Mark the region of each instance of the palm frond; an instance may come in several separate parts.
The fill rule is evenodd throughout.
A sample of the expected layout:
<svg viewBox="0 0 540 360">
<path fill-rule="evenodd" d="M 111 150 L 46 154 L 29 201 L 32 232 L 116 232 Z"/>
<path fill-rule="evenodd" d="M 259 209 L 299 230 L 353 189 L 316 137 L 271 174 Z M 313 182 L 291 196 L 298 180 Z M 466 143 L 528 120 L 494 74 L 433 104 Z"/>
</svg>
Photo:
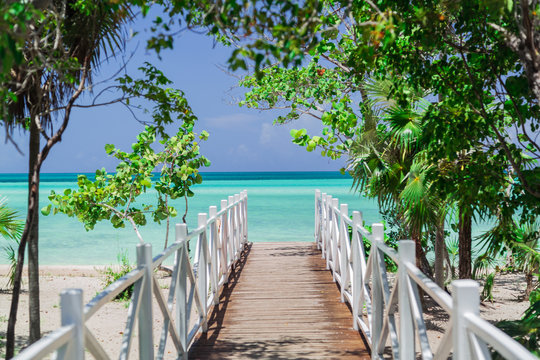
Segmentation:
<svg viewBox="0 0 540 360">
<path fill-rule="evenodd" d="M 6 198 L 0 198 L 0 236 L 1 236 L 7 239 L 18 239 L 22 234 L 24 224 L 18 217 L 17 211 L 10 209 L 6 204 L 7 201 Z"/>
<path fill-rule="evenodd" d="M 390 129 L 388 136 L 390 142 L 403 149 L 409 151 L 416 146 L 420 138 L 422 131 L 421 119 L 418 114 L 411 110 L 396 108 L 389 109 L 385 120 L 389 122 Z"/>
<path fill-rule="evenodd" d="M 486 274 L 490 271 L 496 268 L 498 262 L 497 262 L 496 258 L 492 257 L 488 253 L 484 253 L 476 258 L 473 265 L 473 279 L 477 279 Z"/>
</svg>

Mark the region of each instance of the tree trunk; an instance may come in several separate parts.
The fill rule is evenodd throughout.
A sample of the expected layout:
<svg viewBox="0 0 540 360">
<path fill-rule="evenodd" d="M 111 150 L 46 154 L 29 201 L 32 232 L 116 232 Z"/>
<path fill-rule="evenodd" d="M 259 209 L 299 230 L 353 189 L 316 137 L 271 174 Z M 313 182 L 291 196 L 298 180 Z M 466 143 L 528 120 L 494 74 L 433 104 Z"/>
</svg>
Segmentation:
<svg viewBox="0 0 540 360">
<path fill-rule="evenodd" d="M 39 130 L 33 121 L 30 128 L 29 170 L 29 193 L 32 186 L 37 193 L 34 203 L 36 213 L 32 220 L 28 237 L 28 267 L 29 289 L 29 345 L 40 339 L 41 335 L 40 328 L 40 302 L 39 279 L 39 261 L 38 257 L 39 233 L 39 195 L 40 175 L 38 170 L 34 175 L 32 169 L 36 168 L 37 163 L 40 150 L 40 134 Z"/>
<path fill-rule="evenodd" d="M 471 235 L 472 227 L 472 218 L 470 212 L 460 208 L 459 220 L 458 227 L 459 233 L 458 237 L 459 241 L 459 279 L 472 279 L 472 233 Z"/>
<path fill-rule="evenodd" d="M 6 359 L 10 359 L 14 356 L 15 344 L 15 327 L 17 316 L 22 280 L 22 276 L 26 246 L 29 240 L 34 222 L 34 218 L 37 217 L 39 192 L 39 173 L 40 169 L 39 162 L 39 146 L 37 154 L 31 152 L 30 158 L 34 157 L 33 167 L 29 171 L 29 181 L 28 208 L 25 225 L 18 249 L 17 256 L 17 262 L 14 276 L 12 297 L 6 337 Z M 38 130 L 31 125 L 31 132 Z M 31 144 L 31 151 L 33 149 Z"/>
<path fill-rule="evenodd" d="M 421 241 L 422 239 L 421 235 L 421 231 L 412 228 L 411 232 L 411 236 L 415 243 L 416 262 L 416 266 L 425 274 L 431 278 L 433 278 L 433 272 L 423 249 Z"/>
<path fill-rule="evenodd" d="M 11 303 L 6 338 L 6 359 L 11 359 L 15 353 L 15 325 L 17 321 L 17 313 L 19 306 L 19 300 L 22 284 L 22 275 L 24 264 L 24 257 L 26 249 L 26 244 L 33 240 L 32 256 L 29 255 L 29 261 L 32 265 L 28 270 L 30 295 L 30 340 L 34 334 L 33 342 L 39 339 L 40 329 L 39 306 L 39 281 L 36 288 L 36 281 L 39 274 L 37 264 L 37 241 L 39 197 L 39 174 L 40 170 L 39 159 L 39 138 L 40 136 L 39 131 L 34 121 L 30 121 L 30 138 L 28 180 L 28 211 L 26 215 L 26 221 L 17 252 L 17 262 L 13 282 L 13 292 L 11 296 Z M 36 331 L 38 336 L 35 338 Z"/>
<path fill-rule="evenodd" d="M 35 122 L 40 120 L 38 116 L 41 106 L 41 87 L 37 85 L 36 101 L 30 101 L 34 104 L 30 119 L 30 132 L 35 134 L 30 136 L 31 140 L 30 154 L 29 185 L 28 208 L 25 226 L 21 238 L 17 254 L 17 264 L 15 270 L 13 289 L 6 339 L 6 360 L 14 357 L 15 335 L 15 328 L 22 277 L 26 244 L 31 240 L 32 252 L 29 256 L 31 265 L 29 271 L 30 285 L 30 318 L 34 323 L 31 327 L 31 337 L 40 338 L 39 298 L 38 265 L 37 251 L 38 243 L 38 236 L 32 236 L 34 226 L 37 230 L 39 195 L 39 183 L 41 166 L 47 157 L 51 149 L 61 138 L 69 123 L 71 111 L 75 102 L 84 90 L 89 69 L 90 54 L 84 61 L 83 70 L 78 87 L 68 102 L 64 111 L 64 118 L 61 125 L 53 136 L 47 139 L 46 143 L 40 151 L 39 146 L 39 130 Z M 40 84 L 41 77 L 36 75 L 38 80 L 36 83 Z M 37 137 L 37 142 L 31 141 Z"/>
<path fill-rule="evenodd" d="M 533 286 L 533 275 L 532 271 L 528 271 L 525 276 L 526 280 L 526 281 L 525 300 L 529 300 L 530 295 L 532 292 L 534 287 Z"/>
<path fill-rule="evenodd" d="M 444 235 L 444 223 L 445 219 L 443 218 L 438 225 L 436 230 L 435 245 L 435 262 L 434 267 L 435 277 L 435 281 L 442 289 L 444 286 L 445 277 L 444 274 L 444 267 L 445 255 L 446 247 Z"/>
</svg>

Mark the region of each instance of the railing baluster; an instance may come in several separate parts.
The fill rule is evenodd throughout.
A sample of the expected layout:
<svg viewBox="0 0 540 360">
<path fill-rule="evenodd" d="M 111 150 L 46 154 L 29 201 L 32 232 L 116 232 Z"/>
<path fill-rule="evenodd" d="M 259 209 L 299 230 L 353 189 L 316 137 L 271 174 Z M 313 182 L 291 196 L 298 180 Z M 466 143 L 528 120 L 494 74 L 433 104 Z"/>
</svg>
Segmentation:
<svg viewBox="0 0 540 360">
<path fill-rule="evenodd" d="M 352 304 L 353 320 L 353 328 L 358 331 L 358 322 L 359 310 L 361 306 L 360 301 L 360 292 L 363 288 L 363 272 L 360 264 L 361 262 L 359 244 L 361 240 L 358 234 L 357 227 L 361 225 L 361 214 L 357 211 L 353 211 L 352 240 L 351 248 L 352 256 L 352 264 L 353 272 L 351 276 L 351 283 L 353 300 Z"/>
<path fill-rule="evenodd" d="M 228 196 L 228 205 L 232 207 L 230 208 L 229 213 L 229 241 L 230 247 L 229 252 L 231 259 L 231 265 L 232 265 L 235 259 L 235 255 L 237 250 L 236 248 L 235 235 L 235 228 L 234 224 L 235 220 L 235 214 L 234 207 L 231 206 L 234 204 L 234 196 Z"/>
<path fill-rule="evenodd" d="M 176 319 L 177 331 L 182 347 L 184 351 L 181 355 L 183 359 L 187 360 L 187 352 L 189 317 L 190 315 L 187 311 L 187 268 L 189 259 L 189 255 L 187 253 L 187 224 L 176 224 L 176 241 L 182 243 L 176 252 L 176 258 L 175 263 L 178 267 L 178 283 L 176 289 Z"/>
<path fill-rule="evenodd" d="M 247 244 L 248 240 L 248 199 L 247 190 L 243 190 L 243 203 L 244 215 L 243 219 L 244 223 L 243 227 L 244 231 L 244 244 Z"/>
<path fill-rule="evenodd" d="M 399 253 L 400 261 L 398 271 L 398 299 L 400 319 L 400 323 L 399 328 L 400 332 L 399 336 L 400 348 L 400 360 L 411 360 L 415 359 L 415 345 L 414 326 L 411 311 L 411 307 L 407 283 L 408 281 L 408 276 L 405 264 L 410 263 L 415 264 L 415 245 L 414 241 L 408 240 L 401 240 L 399 243 Z"/>
<path fill-rule="evenodd" d="M 329 195 L 327 195 L 326 200 L 327 221 L 326 222 L 326 269 L 329 270 L 331 269 L 332 253 L 332 219 L 334 215 L 331 209 L 332 207 L 332 197 Z"/>
<path fill-rule="evenodd" d="M 60 295 L 61 317 L 61 326 L 71 325 L 75 325 L 72 339 L 58 350 L 56 359 L 61 360 L 65 359 L 82 360 L 84 359 L 84 333 L 83 310 L 83 293 L 82 289 L 64 289 Z"/>
<path fill-rule="evenodd" d="M 348 227 L 345 218 L 348 218 L 348 204 L 341 204 L 340 209 L 340 225 L 339 229 L 340 253 L 340 264 L 341 286 L 341 301 L 344 302 L 345 300 L 344 294 L 348 289 L 348 268 L 349 270 L 348 261 L 349 256 L 347 251 L 349 239 L 348 236 Z"/>
<path fill-rule="evenodd" d="M 332 198 L 331 208 L 332 214 L 332 234 L 331 238 L 332 246 L 332 264 L 334 277 L 334 281 L 336 281 L 336 274 L 341 274 L 339 267 L 338 245 L 339 241 L 338 234 L 339 236 L 338 221 L 338 210 L 337 210 L 339 203 L 339 199 L 335 198 Z"/>
<path fill-rule="evenodd" d="M 473 280 L 456 280 L 452 282 L 453 300 L 453 312 L 451 319 L 453 329 L 452 333 L 453 337 L 453 359 L 458 360 L 468 360 L 472 359 L 472 351 L 469 339 L 469 332 L 467 328 L 467 321 L 465 317 L 466 313 L 472 313 L 479 316 L 479 284 Z"/>
<path fill-rule="evenodd" d="M 208 286 L 207 266 L 208 262 L 207 256 L 208 252 L 207 235 L 207 231 L 206 227 L 207 223 L 207 213 L 199 213 L 198 218 L 198 223 L 199 227 L 205 226 L 205 228 L 199 236 L 199 250 L 200 248 L 198 267 L 198 292 L 201 305 L 201 312 L 200 316 L 202 321 L 202 331 L 207 332 L 207 297 L 209 289 Z"/>
<path fill-rule="evenodd" d="M 320 225 L 319 210 L 320 190 L 316 190 L 315 193 L 315 205 L 314 207 L 315 211 L 314 222 L 315 226 L 314 233 L 314 239 L 317 245 L 317 248 L 320 249 L 321 247 L 319 242 L 320 232 Z"/>
<path fill-rule="evenodd" d="M 378 359 L 380 354 L 375 350 L 379 348 L 378 340 L 382 329 L 384 312 L 383 299 L 383 292 L 382 285 L 380 281 L 381 277 L 379 273 L 379 262 L 384 260 L 384 256 L 379 253 L 378 244 L 384 242 L 384 228 L 382 224 L 373 224 L 372 227 L 372 236 L 373 234 L 371 251 L 372 263 L 372 320 L 371 332 L 372 340 L 372 359 Z"/>
<path fill-rule="evenodd" d="M 228 257 L 229 251 L 228 252 L 229 247 L 228 232 L 228 218 L 226 209 L 227 207 L 227 200 L 221 200 L 221 211 L 225 210 L 221 217 L 221 228 L 220 232 L 221 244 L 221 272 L 225 275 L 224 282 L 225 284 L 228 283 L 228 265 L 229 261 Z"/>
<path fill-rule="evenodd" d="M 322 258 L 326 260 L 328 259 L 327 248 L 327 233 L 328 223 L 327 200 L 327 194 L 322 192 L 321 199 L 321 220 L 320 218 L 321 224 L 321 244 Z M 328 260 L 326 269 L 328 269 Z"/>
<path fill-rule="evenodd" d="M 233 238 L 235 250 L 234 256 L 234 260 L 236 260 L 240 249 L 239 245 L 240 241 L 239 239 L 240 235 L 238 227 L 239 223 L 239 218 L 238 205 L 233 205 L 233 206 L 232 210 L 234 215 L 232 218 L 233 222 L 232 227 L 233 225 Z M 236 193 L 233 198 L 233 203 L 235 203 L 237 199 Z"/>
<path fill-rule="evenodd" d="M 141 300 L 138 319 L 139 337 L 139 358 L 142 360 L 154 359 L 153 332 L 152 326 L 153 324 L 152 301 L 152 283 L 153 279 L 152 272 L 152 248 L 151 244 L 146 243 L 137 245 L 137 260 L 138 266 L 144 268 L 144 275 L 142 279 Z"/>
<path fill-rule="evenodd" d="M 217 220 L 216 216 L 217 212 L 217 206 L 210 206 L 209 210 L 209 214 L 210 218 L 215 218 L 211 225 L 210 238 L 210 246 L 211 254 L 210 258 L 211 270 L 211 286 L 213 297 L 213 304 L 215 305 L 219 304 L 219 297 L 218 290 L 219 278 L 218 255 L 218 247 L 219 239 L 217 231 Z"/>
</svg>

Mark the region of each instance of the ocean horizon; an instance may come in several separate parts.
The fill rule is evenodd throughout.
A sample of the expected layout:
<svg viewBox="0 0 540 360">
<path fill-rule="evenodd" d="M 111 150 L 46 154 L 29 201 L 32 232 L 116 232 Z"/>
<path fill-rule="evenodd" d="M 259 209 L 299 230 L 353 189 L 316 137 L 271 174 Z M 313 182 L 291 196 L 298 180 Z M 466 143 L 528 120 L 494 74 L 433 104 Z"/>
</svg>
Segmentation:
<svg viewBox="0 0 540 360">
<path fill-rule="evenodd" d="M 376 201 L 364 198 L 352 189 L 353 180 L 349 175 L 331 171 L 299 171 L 258 172 L 202 172 L 203 183 L 192 187 L 196 196 L 189 198 L 187 222 L 190 229 L 197 227 L 197 213 L 208 213 L 209 206 L 216 206 L 220 209 L 220 201 L 243 190 L 248 191 L 248 240 L 252 242 L 274 242 L 313 241 L 314 225 L 314 197 L 316 188 L 331 195 L 344 203 L 349 204 L 349 212 L 356 210 L 362 211 L 367 224 L 381 221 Z M 40 214 L 40 265 L 95 265 L 116 264 L 118 255 L 127 251 L 130 261 L 135 262 L 135 250 L 138 240 L 133 230 L 128 226 L 122 229 L 115 229 L 107 222 L 100 222 L 92 231 L 85 231 L 84 226 L 76 218 L 70 218 L 63 214 L 44 216 Z M 22 220 L 25 216 L 27 191 L 27 173 L 0 173 L 0 198 L 6 197 L 8 206 L 18 211 Z M 77 173 L 42 173 L 41 177 L 40 192 L 40 208 L 49 204 L 48 196 L 51 190 L 58 192 L 67 188 L 76 189 Z M 145 241 L 152 244 L 154 255 L 163 249 L 165 234 L 165 223 L 157 224 L 148 219 L 148 224 L 139 229 Z M 177 208 L 179 215 L 171 220 L 171 224 L 181 222 L 181 215 L 184 211 L 183 199 L 177 199 L 172 204 Z M 152 189 L 140 198 L 147 202 L 152 202 L 154 194 Z M 8 261 L 0 249 L 0 263 L 5 265 Z M 174 239 L 174 226 L 170 228 L 169 245 Z M 83 173 L 91 178 L 95 173 Z"/>
</svg>

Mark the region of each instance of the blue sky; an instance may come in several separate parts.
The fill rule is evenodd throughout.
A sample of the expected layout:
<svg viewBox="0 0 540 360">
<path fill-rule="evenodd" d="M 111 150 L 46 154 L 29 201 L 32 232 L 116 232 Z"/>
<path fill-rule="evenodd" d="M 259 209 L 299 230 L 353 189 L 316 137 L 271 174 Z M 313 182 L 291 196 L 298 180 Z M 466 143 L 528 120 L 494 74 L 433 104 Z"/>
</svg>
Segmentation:
<svg viewBox="0 0 540 360">
<path fill-rule="evenodd" d="M 237 87 L 238 79 L 219 68 L 225 68 L 231 49 L 215 44 L 210 37 L 186 31 L 177 37 L 173 50 L 163 52 L 160 61 L 153 52 L 145 51 L 144 33 L 131 39 L 127 48 L 135 51 L 127 69 L 135 69 L 145 61 L 155 64 L 173 81 L 173 87 L 183 90 L 199 120 L 197 131 L 204 129 L 210 133 L 210 139 L 202 145 L 201 151 L 213 164 L 207 171 L 326 171 L 339 170 L 344 161 L 333 161 L 322 157 L 319 152 L 309 153 L 291 142 L 289 132 L 293 128 L 305 128 L 317 133 L 321 127 L 319 120 L 306 118 L 284 126 L 273 126 L 272 121 L 279 113 L 275 111 L 261 111 L 239 107 L 236 102 L 244 90 Z M 142 127 L 122 105 L 114 105 L 105 107 L 75 110 L 61 143 L 55 145 L 43 167 L 42 172 L 90 172 L 103 167 L 113 171 L 116 163 L 104 153 L 104 144 L 111 143 L 127 150 Z M 0 172 L 5 173 L 27 172 L 27 159 L 18 153 L 11 144 L 5 144 L 3 135 L 0 147 Z M 94 82 L 107 78 L 118 68 L 118 64 L 113 62 L 103 67 Z M 16 134 L 15 139 L 26 153 L 27 142 L 24 134 Z"/>
</svg>

